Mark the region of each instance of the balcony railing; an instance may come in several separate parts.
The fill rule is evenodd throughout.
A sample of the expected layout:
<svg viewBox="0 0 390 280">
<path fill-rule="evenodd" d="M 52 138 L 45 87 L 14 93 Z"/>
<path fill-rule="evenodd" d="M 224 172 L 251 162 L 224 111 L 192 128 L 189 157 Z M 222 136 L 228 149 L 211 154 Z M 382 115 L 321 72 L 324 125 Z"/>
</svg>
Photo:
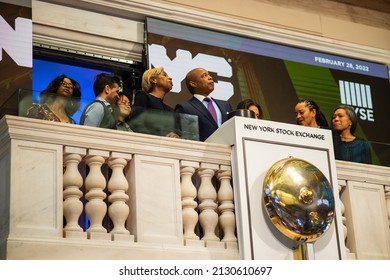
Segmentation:
<svg viewBox="0 0 390 280">
<path fill-rule="evenodd" d="M 110 130 L 10 116 L 5 116 L 1 122 L 1 139 L 2 147 L 1 168 L 2 246 L 2 258 L 12 259 L 127 258 L 155 258 L 160 259 L 199 258 L 238 259 L 237 239 L 235 235 L 235 219 L 231 181 L 230 156 L 230 147 L 225 145 L 207 144 L 201 142 Z"/>
<path fill-rule="evenodd" d="M 7 115 L 0 120 L 0 259 L 240 259 L 239 247 L 235 233 L 236 227 L 231 168 L 231 146 L 209 143 L 60 123 Z M 337 162 L 337 169 L 341 199 L 344 205 L 343 222 L 349 259 L 390 259 L 390 232 L 389 228 L 390 206 L 390 168 L 345 162 Z"/>
</svg>

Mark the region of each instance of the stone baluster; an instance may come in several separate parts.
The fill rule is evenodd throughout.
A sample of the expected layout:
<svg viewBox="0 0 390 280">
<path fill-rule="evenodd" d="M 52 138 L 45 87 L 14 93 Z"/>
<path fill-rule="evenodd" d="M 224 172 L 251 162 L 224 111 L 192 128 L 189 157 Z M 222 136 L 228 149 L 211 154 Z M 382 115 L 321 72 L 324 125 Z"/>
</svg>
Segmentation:
<svg viewBox="0 0 390 280">
<path fill-rule="evenodd" d="M 387 213 L 389 224 L 389 229 L 390 227 L 390 186 L 385 186 L 385 190 L 384 188 L 385 194 L 385 200 L 387 209 Z"/>
<path fill-rule="evenodd" d="M 237 240 L 235 233 L 235 219 L 233 197 L 233 189 L 231 185 L 231 170 L 230 166 L 221 166 L 217 173 L 217 177 L 220 182 L 220 187 L 218 193 L 218 200 L 219 204 L 218 208 L 220 215 L 219 219 L 219 223 L 222 229 L 224 235 L 223 236 L 222 241 L 227 242 L 236 242 Z"/>
<path fill-rule="evenodd" d="M 203 236 L 202 240 L 207 241 L 217 241 L 221 240 L 215 234 L 218 223 L 217 205 L 216 201 L 217 197 L 217 192 L 211 181 L 214 175 L 216 170 L 218 169 L 218 165 L 208 164 L 202 162 L 199 171 L 198 169 L 198 174 L 200 178 L 201 182 L 198 191 L 198 198 L 200 202 L 199 207 L 200 212 L 199 219 L 200 224 L 203 230 Z"/>
<path fill-rule="evenodd" d="M 129 214 L 129 207 L 127 204 L 129 197 L 126 193 L 129 187 L 128 183 L 125 177 L 123 172 L 124 168 L 129 160 L 133 157 L 129 154 L 116 153 L 112 152 L 110 157 L 107 162 L 108 166 L 112 169 L 112 174 L 109 180 L 108 185 L 108 189 L 110 193 L 108 200 L 111 204 L 109 207 L 109 216 L 114 226 L 111 232 L 110 231 L 111 235 L 118 234 L 131 234 L 125 227 L 125 223 Z"/>
<path fill-rule="evenodd" d="M 181 178 L 181 200 L 182 206 L 183 228 L 183 235 L 184 239 L 192 239 L 199 240 L 199 236 L 195 235 L 195 228 L 198 221 L 198 214 L 195 210 L 197 207 L 197 203 L 195 200 L 197 193 L 197 191 L 192 181 L 192 177 L 199 165 L 198 163 L 185 161 L 181 161 L 181 168 L 180 172 Z"/>
<path fill-rule="evenodd" d="M 107 207 L 104 201 L 106 195 L 103 191 L 106 186 L 106 180 L 103 174 L 102 175 L 101 167 L 110 153 L 107 152 L 89 149 L 88 154 L 85 158 L 85 162 L 89 167 L 89 172 L 85 180 L 85 184 L 86 192 L 85 197 L 88 201 L 86 204 L 85 209 L 86 213 L 89 218 L 90 222 L 90 226 L 87 230 L 87 232 L 99 232 L 106 233 L 107 231 L 102 225 L 103 219 L 107 211 Z"/>
<path fill-rule="evenodd" d="M 345 207 L 341 199 L 341 194 L 343 190 L 346 186 L 346 182 L 345 181 L 341 181 L 339 180 L 338 188 L 340 200 L 339 199 L 342 219 L 343 228 L 344 238 L 344 242 L 345 240 L 346 242 L 347 235 L 347 228 L 346 224 L 347 220 L 344 214 L 345 214 Z M 350 253 L 350 250 L 345 242 L 345 246 L 347 254 Z"/>
<path fill-rule="evenodd" d="M 78 169 L 78 166 L 82 159 L 82 158 L 86 153 L 86 149 L 64 146 L 64 161 L 65 171 L 63 175 L 63 200 L 64 198 L 63 206 L 64 216 L 66 220 L 66 225 L 64 228 L 64 232 L 79 232 L 83 230 L 78 223 L 79 218 L 83 210 L 83 204 L 80 199 L 83 194 L 80 189 L 83 183 L 83 179 Z"/>
</svg>

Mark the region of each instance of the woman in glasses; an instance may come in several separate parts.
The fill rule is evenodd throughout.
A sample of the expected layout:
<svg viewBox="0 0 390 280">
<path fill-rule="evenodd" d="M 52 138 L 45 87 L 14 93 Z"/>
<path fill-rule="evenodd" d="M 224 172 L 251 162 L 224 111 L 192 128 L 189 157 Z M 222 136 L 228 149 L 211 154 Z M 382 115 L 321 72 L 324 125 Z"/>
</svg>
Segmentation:
<svg viewBox="0 0 390 280">
<path fill-rule="evenodd" d="M 132 131 L 131 127 L 130 129 L 129 121 L 129 117 L 131 110 L 131 105 L 129 95 L 124 93 L 119 93 L 119 98 L 116 105 L 117 105 L 114 109 L 114 114 L 116 117 L 117 122 L 116 125 L 117 130 L 133 132 Z"/>
<path fill-rule="evenodd" d="M 28 110 L 27 117 L 52 121 L 70 123 L 74 124 L 76 123 L 71 117 L 78 109 L 80 105 L 81 92 L 79 83 L 63 74 L 53 79 L 47 87 L 47 88 L 40 93 L 40 104 L 33 104 Z"/>
</svg>

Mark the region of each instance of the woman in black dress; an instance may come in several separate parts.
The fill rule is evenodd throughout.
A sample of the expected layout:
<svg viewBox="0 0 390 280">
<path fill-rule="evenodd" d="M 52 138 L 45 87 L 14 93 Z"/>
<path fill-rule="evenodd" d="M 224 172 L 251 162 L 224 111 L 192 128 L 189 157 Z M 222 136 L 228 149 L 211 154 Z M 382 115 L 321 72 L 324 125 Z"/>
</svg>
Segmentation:
<svg viewBox="0 0 390 280">
<path fill-rule="evenodd" d="M 171 137 L 180 138 L 179 133 L 177 130 L 177 121 L 173 108 L 166 104 L 163 101 L 166 94 L 170 92 L 173 86 L 172 78 L 166 73 L 163 67 L 157 67 L 145 71 L 142 77 L 142 91 L 138 91 L 135 95 L 131 117 L 131 126 L 133 130 L 138 132 Z"/>
</svg>

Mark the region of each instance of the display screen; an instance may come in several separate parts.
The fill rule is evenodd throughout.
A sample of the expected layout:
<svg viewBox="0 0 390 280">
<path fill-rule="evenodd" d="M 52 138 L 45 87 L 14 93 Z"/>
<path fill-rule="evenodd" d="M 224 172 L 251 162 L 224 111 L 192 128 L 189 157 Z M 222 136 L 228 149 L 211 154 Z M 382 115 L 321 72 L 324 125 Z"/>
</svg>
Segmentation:
<svg viewBox="0 0 390 280">
<path fill-rule="evenodd" d="M 187 72 L 194 68 L 199 67 L 207 69 L 215 79 L 215 89 L 211 95 L 215 98 L 229 101 L 234 109 L 241 100 L 249 98 L 260 104 L 263 110 L 264 119 L 295 124 L 294 108 L 298 100 L 307 98 L 315 101 L 327 118 L 329 125 L 335 107 L 343 104 L 353 106 L 359 118 L 359 124 L 355 136 L 369 140 L 372 146 L 373 163 L 390 166 L 390 131 L 388 127 L 388 116 L 387 107 L 390 103 L 390 87 L 387 65 L 372 62 L 273 43 L 156 19 L 148 18 L 146 22 L 147 39 L 146 56 L 149 68 L 163 66 L 167 73 L 172 77 L 174 86 L 171 93 L 167 95 L 165 101 L 172 107 L 179 103 L 191 98 L 184 81 Z"/>
</svg>

